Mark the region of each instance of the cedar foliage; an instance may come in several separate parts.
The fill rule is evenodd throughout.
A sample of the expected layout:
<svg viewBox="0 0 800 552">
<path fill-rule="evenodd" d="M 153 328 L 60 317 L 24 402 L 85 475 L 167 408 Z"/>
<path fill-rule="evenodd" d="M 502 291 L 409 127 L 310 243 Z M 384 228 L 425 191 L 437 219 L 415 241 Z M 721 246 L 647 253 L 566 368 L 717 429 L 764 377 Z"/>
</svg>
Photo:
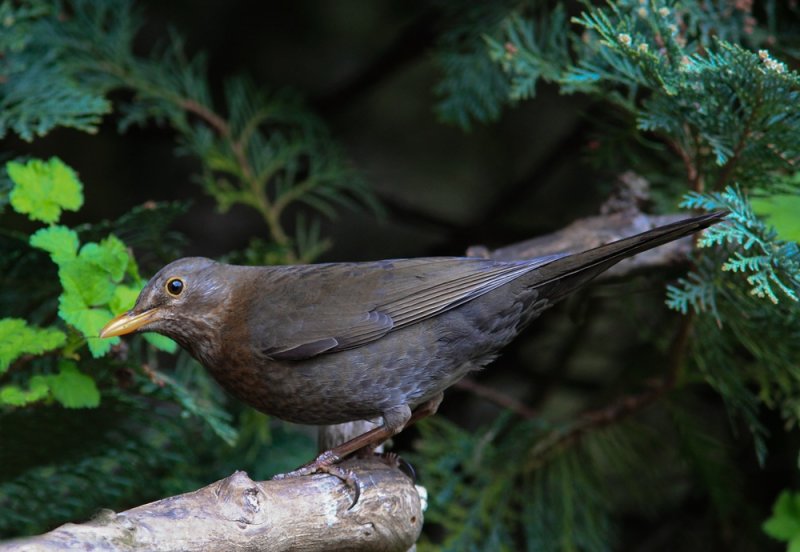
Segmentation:
<svg viewBox="0 0 800 552">
<path fill-rule="evenodd" d="M 668 550 L 691 535 L 695 548 L 751 549 L 765 544 L 759 527 L 767 513 L 749 505 L 740 458 L 745 453 L 762 464 L 768 459 L 769 418 L 775 415 L 791 430 L 800 416 L 799 357 L 800 219 L 796 217 L 800 132 L 797 7 L 772 0 L 756 8 L 750 2 L 647 0 L 570 3 L 536 1 L 479 3 L 441 0 L 433 4 L 440 14 L 432 60 L 441 68 L 435 110 L 442 121 L 466 129 L 491 123 L 522 102 L 534 102 L 542 82 L 607 107 L 614 116 L 597 124 L 606 133 L 588 154 L 594 164 L 619 173 L 631 168 L 654 183 L 658 208 L 728 209 L 731 216 L 699 238 L 689 273 L 667 288 L 666 305 L 681 315 L 673 338 L 641 333 L 668 360 L 652 381 L 628 373 L 619 385 L 597 392 L 589 409 L 567 417 L 504 414 L 473 431 L 438 416 L 422 424 L 413 458 L 431 497 L 422 549 L 465 550 L 617 550 L 635 541 L 629 518 L 658 519 L 692 505 L 691 524 L 672 529 L 661 545 Z M 197 487 L 234 469 L 247 469 L 258 479 L 310 458 L 313 446 L 302 435 L 228 401 L 199 367 L 166 339 L 150 336 L 100 341 L 93 336 L 110 316 L 129 307 L 145 280 L 141 275 L 180 255 L 186 243 L 168 227 L 188 205 L 159 202 L 135 209 L 117 220 L 71 227 L 60 222 L 63 210 L 81 211 L 84 187 L 74 171 L 58 159 L 29 159 L 10 152 L 0 182 L 0 279 L 0 502 L 0 536 L 27 535 L 107 507 L 116 509 Z M 142 56 L 133 46 L 143 23 L 135 5 L 125 0 L 27 0 L 0 4 L 0 137 L 10 133 L 31 142 L 62 126 L 93 134 L 112 111 L 122 133 L 134 125 L 165 125 L 178 138 L 176 153 L 198 161 L 198 183 L 223 211 L 238 203 L 253 209 L 263 219 L 270 240 L 255 240 L 228 258 L 251 263 L 311 262 L 329 246 L 318 220 L 358 206 L 378 207 L 364 178 L 352 167 L 322 121 L 291 91 L 269 91 L 243 74 L 226 79 L 221 97 L 213 97 L 203 54 L 189 55 L 177 31 Z M 764 530 L 778 540 L 793 541 L 800 518 L 787 491 Z M 722 400 L 728 416 L 709 416 L 709 390 Z M 17 230 L 13 217 L 33 220 L 32 230 Z"/>
</svg>

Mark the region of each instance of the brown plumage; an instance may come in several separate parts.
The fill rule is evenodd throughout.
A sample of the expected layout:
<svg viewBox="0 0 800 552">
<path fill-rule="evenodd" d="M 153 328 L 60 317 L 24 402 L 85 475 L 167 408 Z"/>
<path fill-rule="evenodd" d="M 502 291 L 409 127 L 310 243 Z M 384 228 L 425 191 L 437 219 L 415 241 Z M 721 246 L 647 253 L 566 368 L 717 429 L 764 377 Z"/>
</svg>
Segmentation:
<svg viewBox="0 0 800 552">
<path fill-rule="evenodd" d="M 302 473 L 323 467 L 362 447 L 374 445 L 406 427 L 416 409 L 415 418 L 434 412 L 444 390 L 469 372 L 483 367 L 531 321 L 548 307 L 622 259 L 695 232 L 720 221 L 726 213 L 713 213 L 675 223 L 584 252 L 511 262 L 469 258 L 430 258 L 310 265 L 250 267 L 221 264 L 205 258 L 183 258 L 164 267 L 146 285 L 133 308 L 110 322 L 100 333 L 104 337 L 151 330 L 173 338 L 203 364 L 223 387 L 256 409 L 299 424 L 328 424 L 382 417 L 384 426 L 326 453 Z"/>
</svg>

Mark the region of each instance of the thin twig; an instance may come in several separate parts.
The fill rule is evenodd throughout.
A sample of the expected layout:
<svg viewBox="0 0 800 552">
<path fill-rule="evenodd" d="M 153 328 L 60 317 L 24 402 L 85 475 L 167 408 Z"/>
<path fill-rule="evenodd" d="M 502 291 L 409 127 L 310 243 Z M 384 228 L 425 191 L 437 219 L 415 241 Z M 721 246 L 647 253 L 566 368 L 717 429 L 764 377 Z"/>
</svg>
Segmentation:
<svg viewBox="0 0 800 552">
<path fill-rule="evenodd" d="M 241 171 L 241 178 L 250 189 L 253 199 L 249 204 L 259 212 L 266 223 L 275 242 L 282 246 L 288 246 L 291 241 L 280 224 L 280 215 L 282 208 L 278 209 L 270 200 L 255 177 L 245 151 L 245 142 L 241 139 L 234 139 L 230 124 L 222 117 L 212 110 L 190 98 L 182 98 L 179 103 L 182 108 L 202 118 L 220 134 L 227 141 Z M 295 258 L 293 251 L 288 251 L 289 263 Z"/>
<path fill-rule="evenodd" d="M 577 443 L 583 435 L 591 431 L 620 422 L 654 404 L 671 391 L 676 388 L 680 380 L 679 376 L 684 363 L 694 318 L 691 314 L 682 317 L 671 343 L 669 358 L 669 368 L 666 375 L 649 389 L 640 393 L 622 397 L 613 403 L 598 409 L 590 410 L 581 415 L 577 421 L 564 431 L 555 431 L 541 441 L 531 452 L 531 459 L 535 463 L 546 457 L 549 452 L 557 448 Z"/>
<path fill-rule="evenodd" d="M 525 419 L 533 419 L 537 414 L 537 412 L 520 401 L 496 389 L 481 384 L 470 378 L 463 378 L 453 386 L 464 390 L 514 412 Z"/>
<path fill-rule="evenodd" d="M 195 100 L 188 98 L 181 98 L 178 105 L 185 110 L 199 116 L 217 130 L 218 133 L 228 140 L 232 140 L 232 135 L 230 126 L 226 120 L 212 110 L 204 106 Z"/>
</svg>

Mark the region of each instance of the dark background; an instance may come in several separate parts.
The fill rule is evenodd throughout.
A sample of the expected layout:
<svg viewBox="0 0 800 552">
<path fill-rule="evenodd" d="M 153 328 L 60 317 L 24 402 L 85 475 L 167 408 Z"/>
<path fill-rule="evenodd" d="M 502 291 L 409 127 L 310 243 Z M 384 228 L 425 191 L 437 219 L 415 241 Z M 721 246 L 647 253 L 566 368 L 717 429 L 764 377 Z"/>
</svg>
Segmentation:
<svg viewBox="0 0 800 552">
<path fill-rule="evenodd" d="M 290 88 L 303 96 L 314 111 L 327 122 L 335 138 L 378 195 L 388 212 L 380 221 L 371 213 L 347 212 L 324 228 L 336 244 L 322 260 L 357 260 L 437 254 L 462 254 L 467 246 L 479 243 L 498 246 L 562 226 L 577 215 L 593 213 L 611 175 L 599 175 L 581 164 L 582 151 L 591 138 L 581 116 L 586 99 L 562 96 L 544 85 L 537 100 L 507 112 L 496 125 L 477 125 L 469 132 L 440 122 L 434 110 L 436 98 L 432 90 L 441 75 L 432 53 L 436 33 L 447 23 L 435 8 L 422 2 L 305 1 L 293 2 L 138 2 L 147 25 L 137 41 L 141 53 L 147 53 L 173 27 L 185 37 L 188 53 L 206 52 L 211 79 L 220 93 L 222 78 L 246 73 L 268 90 Z M 58 130 L 30 145 L 11 142 L 10 149 L 45 157 L 56 154 L 78 171 L 86 188 L 86 204 L 78 216 L 81 221 L 116 217 L 146 200 L 194 199 L 193 209 L 176 226 L 189 237 L 189 254 L 213 256 L 244 247 L 252 236 L 266 237 L 266 227 L 255 212 L 241 206 L 221 217 L 214 204 L 191 179 L 198 166 L 193 159 L 175 157 L 173 132 L 155 127 L 134 128 L 119 136 L 114 116 L 107 117 L 99 135 L 93 136 L 69 130 Z"/>
</svg>

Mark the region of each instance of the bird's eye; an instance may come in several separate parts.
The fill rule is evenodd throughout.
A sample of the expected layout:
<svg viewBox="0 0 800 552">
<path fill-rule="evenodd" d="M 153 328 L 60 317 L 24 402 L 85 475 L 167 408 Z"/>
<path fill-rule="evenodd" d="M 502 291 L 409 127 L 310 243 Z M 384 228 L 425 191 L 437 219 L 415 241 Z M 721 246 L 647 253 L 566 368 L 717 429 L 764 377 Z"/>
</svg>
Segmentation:
<svg viewBox="0 0 800 552">
<path fill-rule="evenodd" d="M 172 278 L 167 281 L 165 288 L 170 295 L 176 296 L 180 295 L 184 288 L 184 282 L 179 278 Z"/>
</svg>

